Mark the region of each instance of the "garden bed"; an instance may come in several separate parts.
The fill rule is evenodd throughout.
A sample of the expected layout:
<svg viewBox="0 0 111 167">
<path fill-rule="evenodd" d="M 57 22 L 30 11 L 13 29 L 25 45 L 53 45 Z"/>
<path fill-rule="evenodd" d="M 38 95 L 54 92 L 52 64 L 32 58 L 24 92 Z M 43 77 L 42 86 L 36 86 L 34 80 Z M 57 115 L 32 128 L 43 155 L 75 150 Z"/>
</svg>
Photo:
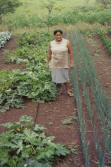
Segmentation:
<svg viewBox="0 0 111 167">
<path fill-rule="evenodd" d="M 38 116 L 36 122 L 42 125 L 47 128 L 46 131 L 47 136 L 55 136 L 55 142 L 59 142 L 66 145 L 70 145 L 73 147 L 75 147 L 74 154 L 71 155 L 67 157 L 62 161 L 58 164 L 55 164 L 54 167 L 63 167 L 68 166 L 72 167 L 76 166 L 77 167 L 81 167 L 82 164 L 84 164 L 83 159 L 81 147 L 80 136 L 77 121 L 77 114 L 76 109 L 74 113 L 74 104 L 73 97 L 68 97 L 66 93 L 63 88 L 63 95 L 59 96 L 58 97 L 56 101 L 52 102 L 48 102 L 43 104 L 39 104 L 39 109 Z M 0 123 L 13 122 L 18 121 L 21 116 L 24 115 L 32 116 L 33 120 L 34 121 L 35 121 L 38 103 L 32 101 L 26 98 L 25 99 L 24 103 L 25 107 L 22 109 L 11 109 L 8 111 L 4 113 L 0 113 Z M 6 63 L 5 65 L 6 58 L 2 59 L 3 57 L 1 54 L 0 58 L 2 62 L 2 66 L 1 70 L 14 69 L 18 68 L 21 69 L 21 64 L 15 64 L 11 63 L 7 65 Z M 12 38 L 6 45 L 2 51 L 2 52 L 8 49 L 9 50 L 13 50 L 11 46 L 15 46 L 16 49 L 15 38 Z M 75 119 L 72 121 L 72 123 L 66 124 L 66 125 L 62 123 L 63 121 L 73 115 L 73 111 Z M 0 127 L 0 133 L 4 132 L 7 129 L 3 127 Z"/>
</svg>

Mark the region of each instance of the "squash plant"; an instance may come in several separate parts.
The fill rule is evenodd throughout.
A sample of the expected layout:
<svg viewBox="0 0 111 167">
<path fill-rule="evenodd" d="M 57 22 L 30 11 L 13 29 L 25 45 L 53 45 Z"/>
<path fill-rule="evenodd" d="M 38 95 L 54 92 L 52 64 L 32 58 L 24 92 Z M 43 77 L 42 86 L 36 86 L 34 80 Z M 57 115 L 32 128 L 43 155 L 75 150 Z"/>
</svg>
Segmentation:
<svg viewBox="0 0 111 167">
<path fill-rule="evenodd" d="M 36 45 L 41 46 L 45 43 L 49 42 L 52 38 L 52 35 L 50 33 L 46 32 L 26 32 L 20 36 L 17 41 L 18 47 L 28 46 L 28 47 L 32 48 Z"/>
<path fill-rule="evenodd" d="M 0 79 L 1 77 L 0 86 L 0 111 L 3 112 L 11 108 L 19 108 L 23 107 L 23 98 L 24 96 L 34 100 L 41 103 L 42 101 L 42 103 L 46 101 L 51 101 L 56 99 L 57 90 L 56 85 L 51 82 L 50 72 L 45 70 L 46 69 L 39 69 L 41 68 L 37 66 L 33 68 L 33 66 L 32 65 L 33 70 L 35 68 L 35 71 L 31 71 L 31 68 L 28 69 L 23 71 L 17 70 L 0 72 Z"/>
<path fill-rule="evenodd" d="M 17 75 L 15 74 L 19 72 L 15 70 L 12 71 L 14 72 L 8 71 L 0 71 L 0 112 L 6 112 L 4 111 L 9 110 L 10 106 L 12 108 L 16 107 L 14 108 L 19 108 L 23 107 L 23 100 L 20 95 L 19 95 L 17 90 L 16 87 L 17 77 L 14 77 Z"/>
<path fill-rule="evenodd" d="M 42 58 L 43 56 L 45 60 L 46 59 L 46 55 L 48 51 L 48 47 L 49 41 L 53 39 L 52 35 L 50 33 L 46 33 L 42 32 L 40 33 L 30 32 L 26 32 L 20 36 L 17 40 L 17 44 L 18 46 L 15 50 L 11 52 L 7 55 L 9 58 L 8 63 L 12 62 L 17 63 L 26 62 L 27 64 L 27 60 L 33 59 L 32 58 L 32 57 L 39 58 L 42 56 Z"/>
<path fill-rule="evenodd" d="M 58 161 L 65 156 L 71 152 L 64 146 L 58 143 L 54 143 L 53 141 L 55 137 L 51 136 L 47 137 L 44 132 L 45 128 L 37 123 L 34 128 L 32 125 L 35 123 L 32 121 L 32 117 L 25 115 L 20 118 L 18 122 L 1 124 L 1 126 L 7 127 L 9 130 L 6 131 L 0 135 L 0 166 L 3 167 L 7 166 L 8 167 L 21 167 L 26 166 L 33 167 L 31 166 L 37 167 L 35 166 L 46 167 L 51 167 L 52 163 Z M 29 127 L 33 127 L 32 129 Z"/>
</svg>

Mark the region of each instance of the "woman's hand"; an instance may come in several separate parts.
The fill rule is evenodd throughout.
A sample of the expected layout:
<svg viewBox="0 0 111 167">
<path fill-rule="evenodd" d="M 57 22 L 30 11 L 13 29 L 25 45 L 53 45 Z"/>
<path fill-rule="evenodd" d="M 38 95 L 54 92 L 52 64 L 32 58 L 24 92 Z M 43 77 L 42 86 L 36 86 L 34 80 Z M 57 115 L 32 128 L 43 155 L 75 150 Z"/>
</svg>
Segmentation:
<svg viewBox="0 0 111 167">
<path fill-rule="evenodd" d="M 75 66 L 71 63 L 69 67 L 71 68 L 69 69 L 73 69 L 74 67 Z"/>
<path fill-rule="evenodd" d="M 73 59 L 73 51 L 71 42 L 68 40 L 67 46 L 68 48 L 68 52 L 70 55 L 70 63 L 69 68 L 72 69 L 74 68 Z"/>
</svg>

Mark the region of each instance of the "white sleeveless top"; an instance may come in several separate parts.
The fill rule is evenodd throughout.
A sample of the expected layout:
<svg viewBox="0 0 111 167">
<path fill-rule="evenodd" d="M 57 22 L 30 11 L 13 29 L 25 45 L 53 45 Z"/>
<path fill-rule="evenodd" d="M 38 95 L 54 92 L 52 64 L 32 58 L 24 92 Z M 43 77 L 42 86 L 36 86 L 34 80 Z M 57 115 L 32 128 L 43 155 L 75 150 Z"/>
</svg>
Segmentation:
<svg viewBox="0 0 111 167">
<path fill-rule="evenodd" d="M 51 68 L 69 68 L 69 57 L 68 53 L 67 42 L 69 40 L 62 38 L 63 39 L 59 42 L 58 42 L 55 40 L 51 41 L 50 44 L 52 53 L 51 58 Z"/>
</svg>

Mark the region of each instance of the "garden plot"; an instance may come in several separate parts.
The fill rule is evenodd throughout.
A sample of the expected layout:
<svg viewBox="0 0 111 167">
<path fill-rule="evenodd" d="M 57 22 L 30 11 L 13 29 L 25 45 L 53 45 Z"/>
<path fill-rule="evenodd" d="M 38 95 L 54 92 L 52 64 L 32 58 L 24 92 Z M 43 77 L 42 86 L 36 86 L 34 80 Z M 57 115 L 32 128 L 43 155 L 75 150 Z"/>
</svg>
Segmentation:
<svg viewBox="0 0 111 167">
<path fill-rule="evenodd" d="M 53 166 L 62 167 L 68 166 L 73 167 L 80 167 L 84 165 L 86 167 L 110 166 L 110 138 L 109 134 L 110 126 L 110 105 L 106 96 L 102 88 L 99 83 L 95 68 L 93 64 L 92 59 L 89 53 L 86 48 L 79 32 L 75 33 L 67 33 L 66 37 L 72 40 L 73 47 L 74 51 L 74 65 L 75 67 L 72 74 L 74 83 L 74 91 L 75 97 L 68 97 L 64 91 L 64 96 L 57 97 L 55 101 L 51 102 L 47 102 L 43 104 L 40 104 L 36 122 L 46 127 L 46 134 L 55 136 L 55 142 L 59 142 L 66 145 L 70 145 L 72 151 L 71 155 L 67 157 L 61 162 Z M 33 117 L 33 120 L 35 120 L 37 107 L 38 102 L 32 102 L 31 99 L 27 96 L 24 102 L 25 108 L 21 109 L 9 109 L 9 111 L 0 114 L 0 123 L 11 122 L 17 121 L 23 115 L 28 115 Z M 26 61 L 26 68 L 30 71 L 38 72 L 37 63 L 40 63 L 41 65 L 39 70 L 45 70 L 42 64 L 45 64 L 44 57 L 37 59 L 37 56 L 42 55 L 42 54 L 46 56 L 46 51 L 42 52 L 39 48 L 35 51 L 37 52 L 38 49 L 39 54 L 34 56 L 28 55 L 29 64 Z M 12 85 L 13 81 L 17 83 L 21 82 L 21 89 L 23 81 L 27 81 L 27 78 L 24 78 L 23 71 L 19 72 L 19 76 L 16 70 L 17 74 L 15 78 L 13 73 L 13 75 L 8 86 Z M 32 42 L 30 46 L 34 54 L 35 47 L 34 49 Z M 2 132 L 7 129 L 2 128 L 0 131 Z M 24 54 L 23 49 L 22 52 L 17 51 L 16 53 L 22 53 Z M 4 78 L 5 77 L 9 74 L 6 71 Z M 24 55 L 21 59 L 27 59 Z M 19 80 L 22 74 L 23 80 Z M 47 48 L 45 45 L 43 48 Z M 22 90 L 18 89 L 16 90 Z"/>
</svg>

